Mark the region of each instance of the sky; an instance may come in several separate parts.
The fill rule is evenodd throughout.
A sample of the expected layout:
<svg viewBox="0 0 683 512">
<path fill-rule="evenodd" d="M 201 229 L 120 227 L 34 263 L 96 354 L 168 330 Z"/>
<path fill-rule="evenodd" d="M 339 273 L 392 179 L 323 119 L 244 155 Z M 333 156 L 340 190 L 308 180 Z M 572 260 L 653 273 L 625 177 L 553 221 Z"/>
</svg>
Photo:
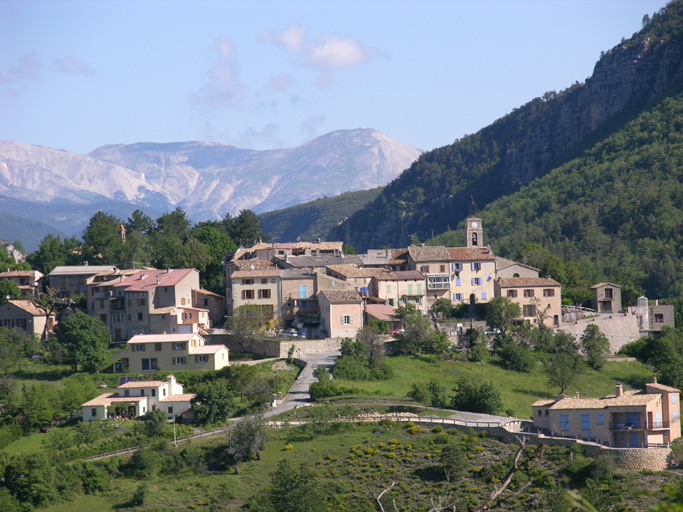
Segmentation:
<svg viewBox="0 0 683 512">
<path fill-rule="evenodd" d="M 102 145 L 151 142 L 213 141 L 259 150 L 297 146 L 326 133 L 339 129 L 374 128 L 406 144 L 428 151 L 475 132 L 548 90 L 558 91 L 589 77 L 600 54 L 641 29 L 643 16 L 660 10 L 666 0 L 369 0 L 363 1 L 155 0 L 0 0 L 0 139 L 86 153 Z"/>
</svg>

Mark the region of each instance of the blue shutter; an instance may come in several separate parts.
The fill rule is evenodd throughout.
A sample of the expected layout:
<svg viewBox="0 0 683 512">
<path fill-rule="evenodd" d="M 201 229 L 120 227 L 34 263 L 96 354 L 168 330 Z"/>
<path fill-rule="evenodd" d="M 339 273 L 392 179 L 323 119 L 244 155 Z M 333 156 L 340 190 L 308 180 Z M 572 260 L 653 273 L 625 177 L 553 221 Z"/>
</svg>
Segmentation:
<svg viewBox="0 0 683 512">
<path fill-rule="evenodd" d="M 569 429 L 569 424 L 568 415 L 560 415 L 560 429 L 563 431 L 568 431 Z"/>
<path fill-rule="evenodd" d="M 473 270 L 477 269 L 475 268 L 475 264 L 473 261 L 471 264 L 471 270 L 475 271 Z"/>
<path fill-rule="evenodd" d="M 604 423 L 604 418 L 602 413 L 599 413 L 597 417 L 597 424 L 599 425 L 603 425 Z"/>
<path fill-rule="evenodd" d="M 481 294 L 481 298 L 483 301 L 487 300 L 487 292 L 482 292 Z"/>
<path fill-rule="evenodd" d="M 475 286 L 476 284 L 476 278 L 472 278 L 472 286 Z"/>
<path fill-rule="evenodd" d="M 456 286 L 461 286 L 461 278 L 456 278 L 455 283 Z"/>
<path fill-rule="evenodd" d="M 456 301 L 457 299 L 457 295 L 459 295 L 454 293 L 453 296 L 453 301 Z"/>
<path fill-rule="evenodd" d="M 451 265 L 451 269 L 452 271 L 456 271 L 457 270 L 456 265 L 456 263 L 452 263 Z"/>
<path fill-rule="evenodd" d="M 583 414 L 581 415 L 582 429 L 584 431 L 589 431 L 590 429 L 590 418 L 589 414 Z"/>
</svg>

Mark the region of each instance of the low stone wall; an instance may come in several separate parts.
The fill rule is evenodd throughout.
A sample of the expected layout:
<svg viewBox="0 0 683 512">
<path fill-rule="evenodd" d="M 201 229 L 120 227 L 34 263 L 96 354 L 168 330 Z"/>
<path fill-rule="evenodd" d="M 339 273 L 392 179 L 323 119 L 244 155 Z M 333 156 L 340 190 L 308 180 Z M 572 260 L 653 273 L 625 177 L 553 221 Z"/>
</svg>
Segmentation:
<svg viewBox="0 0 683 512">
<path fill-rule="evenodd" d="M 484 432 L 506 443 L 517 444 L 521 438 L 529 445 L 564 446 L 569 447 L 577 443 L 583 446 L 586 456 L 594 458 L 604 455 L 612 456 L 620 469 L 632 471 L 662 471 L 676 466 L 677 462 L 670 448 L 659 448 L 655 447 L 645 448 L 614 448 L 571 438 L 564 438 L 552 437 L 521 431 L 521 422 L 512 422 L 503 426 L 481 422 L 470 422 L 448 423 L 448 421 L 432 420 L 425 418 L 411 420 L 418 424 L 431 426 L 440 425 L 447 429 L 453 428 L 466 432 L 472 430 L 478 433 Z"/>
<path fill-rule="evenodd" d="M 625 345 L 640 338 L 641 337 L 636 316 L 624 313 L 604 315 L 569 323 L 563 323 L 559 328 L 571 334 L 578 340 L 583 334 L 587 326 L 591 324 L 597 325 L 602 333 L 608 338 L 610 345 L 610 351 L 615 354 Z"/>
<path fill-rule="evenodd" d="M 342 338 L 331 338 L 316 340 L 312 340 L 293 338 L 278 338 L 259 340 L 253 343 L 246 350 L 243 344 L 239 342 L 229 335 L 230 334 L 208 334 L 203 336 L 206 343 L 212 345 L 221 344 L 227 346 L 230 351 L 235 352 L 248 352 L 258 354 L 267 357 L 276 357 L 283 358 L 287 356 L 291 346 L 294 345 L 295 349 L 294 355 L 316 354 L 336 351 L 340 350 Z"/>
</svg>

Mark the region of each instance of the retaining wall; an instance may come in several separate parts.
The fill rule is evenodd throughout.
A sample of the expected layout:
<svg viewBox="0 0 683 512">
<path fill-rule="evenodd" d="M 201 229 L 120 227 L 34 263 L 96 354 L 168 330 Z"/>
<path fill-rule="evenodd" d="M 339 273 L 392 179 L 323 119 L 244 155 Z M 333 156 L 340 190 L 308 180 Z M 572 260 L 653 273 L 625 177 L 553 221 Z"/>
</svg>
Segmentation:
<svg viewBox="0 0 683 512">
<path fill-rule="evenodd" d="M 602 333 L 608 338 L 610 345 L 610 352 L 616 354 L 624 345 L 641 338 L 638 325 L 637 316 L 624 313 L 603 315 L 588 319 L 584 319 L 574 322 L 563 323 L 559 328 L 571 334 L 578 340 L 583 334 L 587 326 L 591 324 L 597 325 Z"/>
<path fill-rule="evenodd" d="M 313 340 L 293 338 L 284 338 L 259 340 L 254 342 L 246 349 L 243 344 L 234 339 L 233 337 L 227 334 L 208 334 L 202 336 L 207 344 L 213 345 L 220 344 L 227 346 L 230 351 L 235 352 L 248 352 L 258 354 L 267 357 L 275 357 L 282 358 L 287 357 L 291 346 L 294 345 L 295 349 L 294 355 L 316 354 L 336 351 L 340 350 L 342 338 L 330 338 L 317 340 Z"/>
</svg>

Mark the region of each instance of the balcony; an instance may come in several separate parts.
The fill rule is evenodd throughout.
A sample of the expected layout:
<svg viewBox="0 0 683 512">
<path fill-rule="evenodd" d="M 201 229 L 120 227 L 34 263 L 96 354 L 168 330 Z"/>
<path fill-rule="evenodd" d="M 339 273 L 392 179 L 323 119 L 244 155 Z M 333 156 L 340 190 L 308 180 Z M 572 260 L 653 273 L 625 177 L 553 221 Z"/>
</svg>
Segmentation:
<svg viewBox="0 0 683 512">
<path fill-rule="evenodd" d="M 667 421 L 652 421 L 638 424 L 626 423 L 614 423 L 610 422 L 609 429 L 615 431 L 641 431 L 670 430 L 670 423 Z"/>
</svg>

